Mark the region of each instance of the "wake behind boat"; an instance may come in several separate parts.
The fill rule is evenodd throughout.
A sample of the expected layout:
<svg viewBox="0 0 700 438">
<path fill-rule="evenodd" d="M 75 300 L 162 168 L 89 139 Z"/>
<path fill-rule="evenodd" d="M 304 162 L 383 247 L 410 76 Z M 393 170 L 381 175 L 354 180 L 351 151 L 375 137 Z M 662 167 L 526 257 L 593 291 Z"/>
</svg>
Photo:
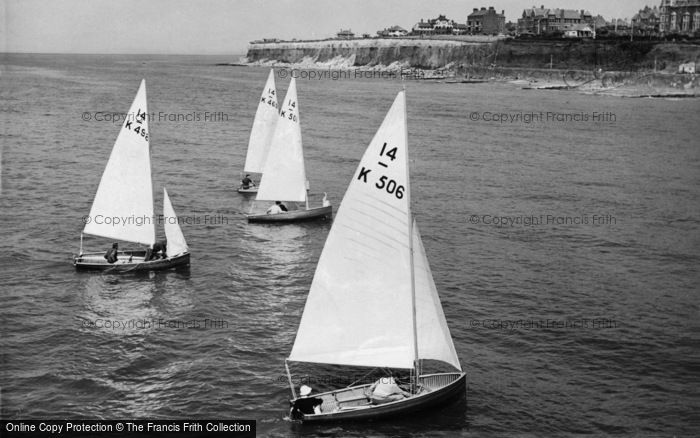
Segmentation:
<svg viewBox="0 0 700 438">
<path fill-rule="evenodd" d="M 83 218 L 86 223 L 80 238 L 80 253 L 72 258 L 76 269 L 90 269 L 122 272 L 166 269 L 189 265 L 190 254 L 166 189 L 163 190 L 163 220 L 166 241 L 156 243 L 155 223 L 151 175 L 149 129 L 145 80 L 143 80 L 115 143 L 96 193 L 89 215 Z M 83 234 L 126 242 L 147 245 L 147 249 L 119 250 L 118 243 L 114 243 L 108 252 L 83 252 Z M 134 218 L 129 221 L 116 221 L 120 218 Z"/>
<path fill-rule="evenodd" d="M 306 178 L 296 86 L 296 82 L 293 77 L 278 117 L 256 198 L 247 217 L 249 222 L 293 222 L 332 217 L 332 207 L 325 197 L 320 207 L 309 208 L 308 189 L 308 182 Z"/>
<path fill-rule="evenodd" d="M 424 410 L 466 393 L 466 376 L 462 369 L 449 331 L 419 232 L 411 212 L 406 119 L 405 92 L 400 92 L 366 151 L 340 205 L 317 266 L 292 350 L 285 363 L 293 396 L 291 417 L 304 421 L 369 419 Z M 309 388 L 303 385 L 297 398 L 287 362 L 326 364 L 354 367 L 367 367 L 393 370 L 374 384 L 357 385 L 312 395 Z M 399 374 L 410 374 L 410 386 L 401 388 L 396 380 Z M 425 373 L 426 369 L 437 365 L 455 371 Z"/>
<path fill-rule="evenodd" d="M 238 189 L 238 192 L 248 194 L 257 193 L 258 188 L 253 181 L 250 174 L 262 174 L 269 151 L 276 124 L 279 117 L 275 83 L 274 78 L 274 71 L 271 69 L 260 99 L 251 131 L 244 168 L 245 175 L 242 179 L 242 182 Z"/>
</svg>

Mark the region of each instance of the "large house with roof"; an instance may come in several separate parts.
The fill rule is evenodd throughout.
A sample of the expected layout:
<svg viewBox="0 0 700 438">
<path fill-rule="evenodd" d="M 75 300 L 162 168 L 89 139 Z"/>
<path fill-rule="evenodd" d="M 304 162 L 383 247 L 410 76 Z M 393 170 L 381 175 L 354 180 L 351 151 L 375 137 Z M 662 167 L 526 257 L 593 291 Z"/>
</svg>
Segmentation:
<svg viewBox="0 0 700 438">
<path fill-rule="evenodd" d="M 402 37 L 407 35 L 408 31 L 397 25 L 376 32 L 379 37 Z"/>
<path fill-rule="evenodd" d="M 488 9 L 484 7 L 480 8 L 474 8 L 472 13 L 467 17 L 467 32 L 471 34 L 480 34 L 493 35 L 505 32 L 505 17 L 503 9 L 500 14 L 491 5 Z"/>
<path fill-rule="evenodd" d="M 639 12 L 632 17 L 632 25 L 636 33 L 655 33 L 659 31 L 660 15 L 658 7 L 650 8 L 649 6 L 645 6 L 645 8 L 639 10 Z"/>
<path fill-rule="evenodd" d="M 568 30 L 572 30 L 575 26 L 582 24 L 592 24 L 593 18 L 589 11 L 581 10 L 562 9 L 556 8 L 552 9 L 541 6 L 539 8 L 530 8 L 524 10 L 522 16 L 518 21 L 518 32 L 522 34 L 526 33 L 538 35 L 555 32 L 559 32 L 563 33 Z"/>
<path fill-rule="evenodd" d="M 659 10 L 659 31 L 663 33 L 686 33 L 688 34 L 700 31 L 700 0 L 662 0 Z"/>
<path fill-rule="evenodd" d="M 341 29 L 336 35 L 337 40 L 338 39 L 353 39 L 355 38 L 355 34 L 349 29 L 345 30 Z"/>
<path fill-rule="evenodd" d="M 412 34 L 417 35 L 445 35 L 466 33 L 466 28 L 462 25 L 460 25 L 449 19 L 444 15 L 439 15 L 437 18 L 425 20 L 421 19 L 421 21 L 415 24 L 412 30 Z"/>
</svg>

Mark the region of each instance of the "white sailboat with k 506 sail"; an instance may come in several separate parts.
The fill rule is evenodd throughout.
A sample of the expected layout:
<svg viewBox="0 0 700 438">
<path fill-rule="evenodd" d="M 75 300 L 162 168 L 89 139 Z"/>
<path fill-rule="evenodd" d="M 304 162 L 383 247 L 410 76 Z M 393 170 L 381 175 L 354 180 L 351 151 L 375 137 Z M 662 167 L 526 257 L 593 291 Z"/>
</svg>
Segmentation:
<svg viewBox="0 0 700 438">
<path fill-rule="evenodd" d="M 82 218 L 86 225 L 81 234 L 80 253 L 73 258 L 74 266 L 79 269 L 109 270 L 118 272 L 167 269 L 180 266 L 189 265 L 190 257 L 189 250 L 168 195 L 167 190 L 163 189 L 163 216 L 158 219 L 154 216 L 150 155 L 150 138 L 145 79 L 141 84 L 116 140 L 96 193 L 89 215 Z M 147 245 L 147 249 L 119 250 L 117 241 L 108 253 L 100 252 L 83 253 L 83 234 L 126 242 Z M 163 220 L 166 242 L 156 242 L 155 223 Z"/>
<path fill-rule="evenodd" d="M 398 95 L 362 158 L 338 210 L 317 266 L 292 350 L 286 361 L 358 367 L 369 367 L 395 370 L 393 374 L 408 373 L 411 377 L 411 386 L 388 398 L 379 399 L 376 385 L 362 384 L 313 395 L 314 400 L 309 404 L 308 386 L 298 398 L 292 385 L 292 416 L 305 421 L 317 421 L 376 418 L 424 409 L 465 393 L 466 380 L 453 344 L 417 225 L 411 213 L 405 94 L 402 90 Z M 455 371 L 426 374 L 423 366 L 435 363 Z M 394 385 L 393 377 L 387 376 L 387 383 Z M 316 408 L 304 410 L 312 405 Z"/>
<path fill-rule="evenodd" d="M 296 80 L 292 78 L 286 95 L 281 107 L 258 191 L 250 212 L 247 216 L 249 222 L 290 222 L 332 217 L 332 207 L 325 197 L 321 207 L 309 207 L 308 190 L 304 159 L 300 124 L 299 107 L 297 97 Z"/>
<path fill-rule="evenodd" d="M 273 69 L 271 69 L 266 83 L 259 101 L 250 135 L 244 169 L 245 176 L 243 177 L 242 182 L 238 189 L 239 193 L 257 193 L 258 189 L 250 175 L 253 174 L 262 174 L 267 157 L 274 132 L 279 116 L 275 82 Z"/>
</svg>

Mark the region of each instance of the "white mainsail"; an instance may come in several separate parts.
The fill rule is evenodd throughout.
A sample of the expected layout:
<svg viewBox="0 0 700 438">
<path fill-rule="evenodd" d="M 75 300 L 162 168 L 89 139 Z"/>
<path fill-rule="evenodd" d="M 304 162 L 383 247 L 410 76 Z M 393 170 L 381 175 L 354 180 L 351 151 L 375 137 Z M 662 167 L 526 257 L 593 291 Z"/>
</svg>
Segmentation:
<svg viewBox="0 0 700 438">
<path fill-rule="evenodd" d="M 409 226 L 408 180 L 405 109 L 405 94 L 400 92 L 368 147 L 348 188 L 339 209 L 319 260 L 289 361 L 413 369 L 415 356 L 412 305 Z"/>
<path fill-rule="evenodd" d="M 86 225 L 83 232 L 87 234 L 125 241 L 152 245 L 155 241 L 155 227 L 153 213 L 153 199 L 150 162 L 149 129 L 145 80 L 143 79 L 115 143 L 95 196 L 89 216 L 90 220 Z"/>
<path fill-rule="evenodd" d="M 299 115 L 299 108 L 297 100 L 296 81 L 292 78 L 286 95 L 281 107 L 267 159 L 265 164 L 256 199 L 262 201 L 287 201 L 302 202 L 306 200 L 306 180 Z"/>
<path fill-rule="evenodd" d="M 416 317 L 417 323 L 418 357 L 422 359 L 431 359 L 441 361 L 449 364 L 461 371 L 461 367 L 444 314 L 438 293 L 432 275 L 424 246 L 414 218 L 413 227 L 414 271 L 416 296 Z"/>
<path fill-rule="evenodd" d="M 256 112 L 250 136 L 244 170 L 245 172 L 258 173 L 262 173 L 269 150 L 275 127 L 279 117 L 275 83 L 273 70 L 271 69 Z"/>
<path fill-rule="evenodd" d="M 186 241 L 179 225 L 177 216 L 172 205 L 166 189 L 164 187 L 163 210 L 164 229 L 167 241 L 167 247 L 166 251 L 169 257 L 173 257 L 188 252 L 188 247 Z"/>
</svg>

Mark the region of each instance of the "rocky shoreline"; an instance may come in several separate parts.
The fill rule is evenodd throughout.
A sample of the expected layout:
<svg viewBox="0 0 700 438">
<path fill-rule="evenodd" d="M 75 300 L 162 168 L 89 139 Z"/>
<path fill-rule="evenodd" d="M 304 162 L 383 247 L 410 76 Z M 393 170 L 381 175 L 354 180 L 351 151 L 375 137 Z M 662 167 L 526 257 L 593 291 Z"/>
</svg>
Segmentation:
<svg viewBox="0 0 700 438">
<path fill-rule="evenodd" d="M 384 40 L 365 40 L 251 44 L 242 64 L 253 66 L 270 66 L 289 70 L 289 74 L 305 75 L 309 79 L 347 80 L 349 71 L 356 78 L 383 75 L 383 79 L 431 80 L 452 83 L 504 82 L 518 84 L 530 89 L 566 89 L 588 93 L 640 97 L 687 96 L 700 98 L 700 77 L 695 74 L 677 74 L 678 65 L 689 62 L 700 63 L 700 45 L 660 43 L 620 44 L 594 43 L 590 41 L 517 43 L 500 41 L 482 42 L 439 40 L 392 39 Z"/>
</svg>

